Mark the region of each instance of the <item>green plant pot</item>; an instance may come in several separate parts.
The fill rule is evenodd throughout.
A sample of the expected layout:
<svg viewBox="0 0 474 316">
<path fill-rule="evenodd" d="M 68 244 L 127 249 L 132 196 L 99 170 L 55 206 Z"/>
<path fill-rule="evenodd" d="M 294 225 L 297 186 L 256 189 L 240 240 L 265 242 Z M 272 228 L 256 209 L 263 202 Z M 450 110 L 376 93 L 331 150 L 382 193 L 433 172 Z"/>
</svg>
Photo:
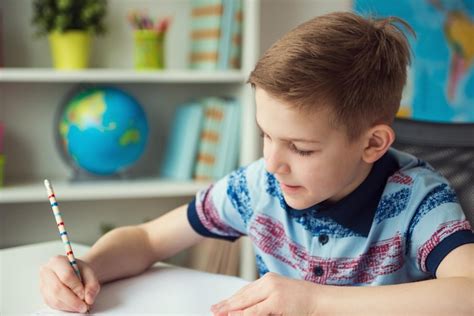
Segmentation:
<svg viewBox="0 0 474 316">
<path fill-rule="evenodd" d="M 54 31 L 48 35 L 52 56 L 53 65 L 57 69 L 68 70 L 88 68 L 89 61 L 91 42 L 91 36 L 88 32 L 82 31 L 70 31 L 62 32 Z"/>
</svg>

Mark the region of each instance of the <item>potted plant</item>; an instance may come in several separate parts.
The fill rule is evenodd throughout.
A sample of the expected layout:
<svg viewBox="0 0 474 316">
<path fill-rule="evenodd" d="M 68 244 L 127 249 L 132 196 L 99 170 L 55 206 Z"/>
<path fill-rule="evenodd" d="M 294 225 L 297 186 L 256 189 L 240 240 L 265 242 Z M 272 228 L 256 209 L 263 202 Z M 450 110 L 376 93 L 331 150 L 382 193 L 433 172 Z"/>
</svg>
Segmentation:
<svg viewBox="0 0 474 316">
<path fill-rule="evenodd" d="M 38 27 L 37 35 L 48 35 L 52 54 L 54 67 L 60 69 L 79 69 L 88 67 L 91 42 L 91 36 L 97 34 L 103 34 L 105 30 L 103 22 L 106 12 L 106 0 L 34 0 L 33 6 L 33 16 L 32 23 Z"/>
</svg>

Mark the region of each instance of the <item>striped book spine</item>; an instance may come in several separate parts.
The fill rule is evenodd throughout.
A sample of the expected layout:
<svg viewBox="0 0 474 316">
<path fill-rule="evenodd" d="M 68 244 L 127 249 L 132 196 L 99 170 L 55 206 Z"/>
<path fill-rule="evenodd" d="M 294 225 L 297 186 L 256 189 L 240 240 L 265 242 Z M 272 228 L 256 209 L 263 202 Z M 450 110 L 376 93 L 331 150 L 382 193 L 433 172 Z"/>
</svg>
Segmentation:
<svg viewBox="0 0 474 316">
<path fill-rule="evenodd" d="M 190 67 L 193 69 L 198 69 L 213 70 L 217 68 L 221 20 L 223 9 L 222 0 L 192 0 L 191 27 L 191 44 Z"/>
<path fill-rule="evenodd" d="M 235 0 L 234 7 L 234 19 L 232 25 L 232 42 L 231 42 L 229 66 L 230 69 L 240 69 L 241 65 L 242 36 L 243 11 L 242 6 L 242 0 Z"/>
<path fill-rule="evenodd" d="M 230 129 L 230 135 L 228 136 L 229 142 L 228 148 L 227 157 L 225 161 L 223 174 L 226 175 L 236 168 L 238 167 L 239 159 L 239 149 L 241 130 L 241 108 L 239 100 L 233 100 L 231 104 L 231 108 L 232 110 L 230 115 L 232 123 Z"/>
<path fill-rule="evenodd" d="M 222 138 L 221 130 L 223 129 L 224 107 L 224 100 L 216 97 L 210 97 L 203 100 L 205 116 L 204 121 L 204 125 L 201 134 L 194 176 L 195 180 L 212 180 L 214 177 L 214 172 L 216 161 L 217 148 Z"/>
<path fill-rule="evenodd" d="M 226 103 L 224 109 L 223 125 L 221 131 L 222 138 L 221 136 L 218 146 L 216 156 L 216 161 L 213 176 L 214 179 L 220 179 L 237 167 L 238 161 L 238 146 L 240 130 L 240 109 L 238 101 L 232 98 L 226 100 Z"/>
<path fill-rule="evenodd" d="M 221 20 L 220 34 L 218 55 L 218 59 L 217 68 L 220 70 L 228 70 L 230 67 L 230 61 L 229 63 L 230 56 L 230 52 L 232 45 L 233 26 L 235 13 L 235 5 L 238 0 L 223 0 L 223 12 Z"/>
</svg>

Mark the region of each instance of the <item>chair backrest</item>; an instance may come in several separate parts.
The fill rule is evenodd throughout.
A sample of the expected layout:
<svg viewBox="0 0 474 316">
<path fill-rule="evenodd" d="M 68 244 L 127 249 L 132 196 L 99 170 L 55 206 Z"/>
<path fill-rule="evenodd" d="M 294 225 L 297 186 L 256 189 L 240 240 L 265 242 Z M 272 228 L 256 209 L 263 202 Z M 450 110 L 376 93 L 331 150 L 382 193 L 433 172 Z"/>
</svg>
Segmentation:
<svg viewBox="0 0 474 316">
<path fill-rule="evenodd" d="M 405 119 L 396 119 L 393 126 L 397 136 L 393 147 L 400 150 L 410 153 L 423 160 L 429 163 L 448 179 L 456 192 L 461 205 L 467 218 L 474 228 L 474 123 L 459 123 L 454 124 L 425 122 Z"/>
</svg>

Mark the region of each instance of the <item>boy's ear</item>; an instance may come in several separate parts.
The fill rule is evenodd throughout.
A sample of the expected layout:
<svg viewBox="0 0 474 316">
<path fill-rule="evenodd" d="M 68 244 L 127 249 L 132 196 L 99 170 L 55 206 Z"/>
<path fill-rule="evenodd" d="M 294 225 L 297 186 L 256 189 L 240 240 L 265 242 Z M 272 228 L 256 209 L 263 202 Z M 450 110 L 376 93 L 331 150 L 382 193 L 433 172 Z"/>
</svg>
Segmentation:
<svg viewBox="0 0 474 316">
<path fill-rule="evenodd" d="M 385 124 L 378 124 L 369 129 L 366 134 L 364 145 L 365 145 L 362 158 L 365 162 L 369 163 L 373 163 L 386 153 L 389 148 L 395 140 L 395 133 L 391 127 Z"/>
</svg>

